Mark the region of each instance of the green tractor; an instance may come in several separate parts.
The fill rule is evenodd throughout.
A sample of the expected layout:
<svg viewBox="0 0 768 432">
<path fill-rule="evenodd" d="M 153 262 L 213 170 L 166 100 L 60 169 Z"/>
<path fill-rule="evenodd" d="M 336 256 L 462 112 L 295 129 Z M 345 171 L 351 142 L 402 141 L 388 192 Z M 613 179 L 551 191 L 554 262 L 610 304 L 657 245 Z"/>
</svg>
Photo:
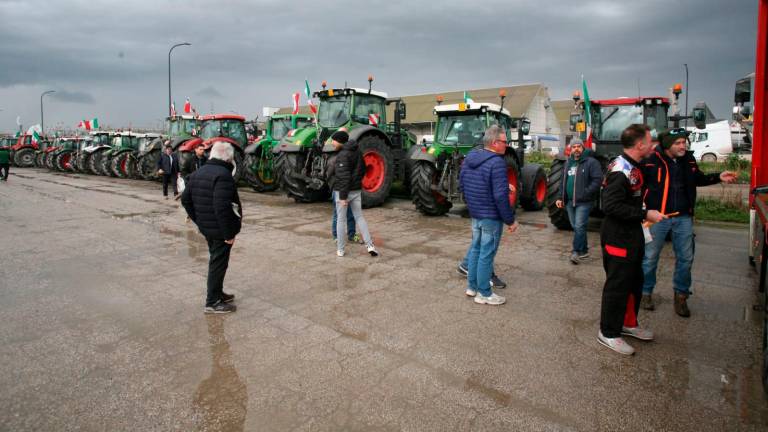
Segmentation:
<svg viewBox="0 0 768 432">
<path fill-rule="evenodd" d="M 106 154 L 102 162 L 102 171 L 107 173 L 112 176 L 120 178 L 133 178 L 135 165 L 134 159 L 139 147 L 139 134 L 128 132 L 118 132 L 112 139 L 111 148 Z"/>
<path fill-rule="evenodd" d="M 175 150 L 188 141 L 196 138 L 200 130 L 201 122 L 198 117 L 190 115 L 179 115 L 167 118 L 168 133 L 168 137 L 157 136 L 149 143 L 144 143 L 144 148 L 140 150 L 135 164 L 137 175 L 146 180 L 157 179 L 157 166 L 163 147 L 166 142 L 172 146 Z"/>
<path fill-rule="evenodd" d="M 174 147 L 179 159 L 180 165 L 186 164 L 194 155 L 194 149 L 199 143 L 203 144 L 206 153 L 208 153 L 215 142 L 221 141 L 230 143 L 234 149 L 234 164 L 233 177 L 236 184 L 243 177 L 244 165 L 244 150 L 247 144 L 247 134 L 245 126 L 245 117 L 235 114 L 210 114 L 202 117 L 199 136 L 193 139 L 189 139 Z"/>
<path fill-rule="evenodd" d="M 126 170 L 132 173 L 132 178 L 141 180 L 142 179 L 148 180 L 150 178 L 145 178 L 141 170 L 141 161 L 142 155 L 144 155 L 157 143 L 162 143 L 163 139 L 163 135 L 156 133 L 143 133 L 139 134 L 136 134 L 138 138 L 138 142 L 137 151 L 133 153 L 131 159 L 130 157 L 131 165 L 129 169 L 127 166 Z"/>
<path fill-rule="evenodd" d="M 388 99 L 386 93 L 371 90 L 373 78 L 369 77 L 369 86 L 368 90 L 356 88 L 328 89 L 323 81 L 323 90 L 314 94 L 320 101 L 317 115 L 318 121 L 314 125 L 296 130 L 281 140 L 280 145 L 275 148 L 275 169 L 280 187 L 298 202 L 308 202 L 325 201 L 329 199 L 330 191 L 326 182 L 327 161 L 335 151 L 329 140 L 332 133 L 343 127 L 347 129 L 351 139 L 355 139 L 360 147 L 365 165 L 365 175 L 363 179 L 362 204 L 366 208 L 380 205 L 388 198 L 393 181 L 402 180 L 407 190 L 409 177 L 408 152 L 416 148 L 414 135 L 401 128 L 400 122 L 405 116 L 405 105 L 401 99 Z M 394 121 L 388 124 L 386 106 L 394 103 Z"/>
<path fill-rule="evenodd" d="M 244 177 L 247 183 L 257 192 L 265 192 L 272 191 L 278 188 L 274 170 L 274 154 L 273 150 L 280 142 L 284 138 L 297 129 L 302 129 L 312 126 L 313 120 L 312 115 L 292 114 L 274 114 L 267 120 L 265 135 L 247 146 L 245 150 Z"/>
<path fill-rule="evenodd" d="M 87 171 L 87 167 L 82 167 L 79 165 L 81 161 L 80 155 L 85 151 L 83 149 L 92 145 L 92 137 L 90 136 L 79 137 L 79 139 L 74 143 L 74 147 L 72 150 L 70 162 L 70 170 L 77 173 L 84 173 Z"/>
<path fill-rule="evenodd" d="M 38 149 L 34 151 L 34 167 L 41 168 L 47 168 L 47 157 L 48 153 L 54 150 L 53 146 L 55 145 L 56 141 L 52 142 L 46 140 L 42 140 L 38 145 Z"/>
<path fill-rule="evenodd" d="M 505 130 L 510 144 L 504 157 L 507 164 L 507 176 L 510 187 L 509 200 L 514 208 L 518 203 L 526 210 L 539 211 L 545 206 L 547 184 L 545 170 L 538 164 L 524 164 L 524 145 L 513 145 L 513 143 L 524 143 L 524 136 L 529 132 L 530 124 L 529 120 L 524 118 L 514 118 L 503 106 L 504 94 L 501 93 L 501 105 L 489 103 L 465 103 L 442 105 L 440 96 L 434 111 L 437 118 L 437 123 L 433 144 L 420 146 L 420 151 L 411 153 L 412 165 L 410 185 L 413 203 L 420 212 L 426 215 L 433 216 L 446 214 L 454 203 L 464 202 L 459 183 L 459 174 L 465 157 L 473 148 L 482 148 L 484 132 L 490 125 L 497 124 Z M 517 132 L 515 137 L 512 132 L 514 128 Z"/>
<path fill-rule="evenodd" d="M 73 165 L 75 152 L 80 147 L 81 142 L 85 142 L 89 141 L 81 137 L 68 137 L 58 139 L 58 143 L 56 144 L 56 148 L 50 157 L 52 168 L 58 171 L 65 172 L 74 171 Z"/>
<path fill-rule="evenodd" d="M 90 133 L 92 138 L 90 145 L 84 148 L 78 156 L 77 166 L 86 168 L 86 172 L 95 175 L 109 175 L 101 170 L 104 165 L 104 161 L 107 157 L 107 153 L 111 148 L 111 142 L 115 132 L 107 131 L 96 131 Z"/>
</svg>

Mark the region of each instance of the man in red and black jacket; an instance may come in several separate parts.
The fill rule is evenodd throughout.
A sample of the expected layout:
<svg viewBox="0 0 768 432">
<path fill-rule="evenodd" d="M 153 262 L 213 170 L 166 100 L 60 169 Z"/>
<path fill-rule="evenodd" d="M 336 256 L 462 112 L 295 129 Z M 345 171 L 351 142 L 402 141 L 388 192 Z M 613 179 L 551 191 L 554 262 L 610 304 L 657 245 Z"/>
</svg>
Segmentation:
<svg viewBox="0 0 768 432">
<path fill-rule="evenodd" d="M 600 327 L 597 341 L 620 354 L 631 355 L 635 349 L 623 340 L 622 335 L 630 336 L 642 340 L 653 340 L 653 333 L 639 326 L 637 315 L 643 283 L 642 264 L 645 240 L 642 223 L 646 222 L 657 223 L 665 217 L 656 210 L 646 210 L 643 205 L 643 178 L 639 162 L 652 152 L 649 129 L 646 125 L 632 124 L 621 133 L 621 142 L 625 152 L 610 163 L 604 180 L 601 195 L 602 209 L 605 215 L 601 230 L 601 242 L 606 279 L 602 296 Z"/>
<path fill-rule="evenodd" d="M 647 189 L 644 200 L 647 209 L 657 210 L 670 218 L 650 227 L 651 241 L 645 245 L 645 256 L 643 262 L 644 281 L 641 307 L 652 311 L 655 307 L 652 295 L 656 282 L 656 273 L 659 255 L 670 233 L 676 260 L 673 279 L 674 297 L 674 310 L 679 316 L 687 317 L 691 315 L 686 301 L 691 292 L 691 272 L 694 256 L 693 218 L 696 201 L 696 188 L 724 182 L 731 183 L 736 180 L 736 174 L 727 171 L 714 174 L 704 174 L 700 171 L 692 152 L 687 150 L 687 138 L 689 134 L 685 129 L 678 128 L 660 132 L 659 143 L 652 154 L 641 163 Z"/>
</svg>

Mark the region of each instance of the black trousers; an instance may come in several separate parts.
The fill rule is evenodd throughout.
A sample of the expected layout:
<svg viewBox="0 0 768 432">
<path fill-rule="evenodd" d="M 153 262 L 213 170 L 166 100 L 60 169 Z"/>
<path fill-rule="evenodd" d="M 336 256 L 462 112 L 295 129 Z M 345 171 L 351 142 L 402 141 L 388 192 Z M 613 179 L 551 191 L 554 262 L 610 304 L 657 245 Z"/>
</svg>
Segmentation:
<svg viewBox="0 0 768 432">
<path fill-rule="evenodd" d="M 639 260 L 629 260 L 611 255 L 603 247 L 603 264 L 606 274 L 606 279 L 602 296 L 600 328 L 603 335 L 608 338 L 620 337 L 622 326 L 632 327 L 637 326 L 637 315 L 642 294 L 643 281 L 642 260 L 642 253 Z"/>
<path fill-rule="evenodd" d="M 207 280 L 207 291 L 206 306 L 212 306 L 220 300 L 223 289 L 223 283 L 228 266 L 232 245 L 225 243 L 224 240 L 206 238 L 209 249 L 209 264 Z"/>
<path fill-rule="evenodd" d="M 0 178 L 4 179 L 2 180 L 7 180 L 9 172 L 9 164 L 5 163 L 7 164 L 0 164 Z"/>
<path fill-rule="evenodd" d="M 163 190 L 163 195 L 168 197 L 168 186 L 170 182 L 172 184 L 174 196 L 177 194 L 177 174 L 168 174 L 166 173 L 162 174 Z"/>
</svg>

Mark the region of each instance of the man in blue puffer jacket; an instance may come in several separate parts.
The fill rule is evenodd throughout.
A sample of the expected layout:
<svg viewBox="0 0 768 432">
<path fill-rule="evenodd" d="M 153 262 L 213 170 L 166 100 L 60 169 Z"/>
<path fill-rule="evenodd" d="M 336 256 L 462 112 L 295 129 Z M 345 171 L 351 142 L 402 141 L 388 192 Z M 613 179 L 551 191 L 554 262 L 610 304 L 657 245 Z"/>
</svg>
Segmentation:
<svg viewBox="0 0 768 432">
<path fill-rule="evenodd" d="M 469 253 L 468 284 L 465 292 L 467 296 L 474 297 L 474 301 L 479 304 L 500 305 L 505 303 L 506 299 L 492 292 L 490 284 L 494 258 L 500 242 L 504 224 L 508 224 L 510 233 L 515 232 L 518 226 L 515 220 L 515 211 L 510 204 L 510 193 L 518 192 L 507 181 L 507 166 L 503 157 L 507 148 L 506 133 L 496 124 L 487 129 L 483 138 L 484 148 L 471 151 L 464 160 L 460 175 L 460 183 L 471 218 L 472 226 L 472 241 Z"/>
</svg>

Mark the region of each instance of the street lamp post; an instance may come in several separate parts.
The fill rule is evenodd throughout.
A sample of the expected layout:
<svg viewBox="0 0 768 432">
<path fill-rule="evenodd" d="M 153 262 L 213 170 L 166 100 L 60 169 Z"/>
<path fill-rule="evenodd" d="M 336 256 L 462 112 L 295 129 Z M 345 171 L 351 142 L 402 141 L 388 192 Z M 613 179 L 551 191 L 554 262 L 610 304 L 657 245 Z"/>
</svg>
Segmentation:
<svg viewBox="0 0 768 432">
<path fill-rule="evenodd" d="M 43 97 L 47 94 L 55 93 L 55 91 L 53 90 L 50 90 L 43 92 L 40 97 L 40 101 L 41 119 L 41 132 L 44 136 L 44 118 L 43 101 Z"/>
<path fill-rule="evenodd" d="M 687 116 L 689 115 L 688 106 L 688 96 L 689 92 L 688 81 L 689 76 L 687 63 L 684 64 L 685 70 L 685 115 Z M 688 120 L 686 117 L 685 122 L 685 126 L 687 129 L 688 124 Z"/>
<path fill-rule="evenodd" d="M 183 42 L 185 43 L 176 44 L 171 47 L 168 54 L 168 106 L 169 118 L 171 115 L 171 106 L 172 102 L 171 95 L 171 53 L 176 47 L 183 46 L 191 46 L 191 43 Z"/>
</svg>

